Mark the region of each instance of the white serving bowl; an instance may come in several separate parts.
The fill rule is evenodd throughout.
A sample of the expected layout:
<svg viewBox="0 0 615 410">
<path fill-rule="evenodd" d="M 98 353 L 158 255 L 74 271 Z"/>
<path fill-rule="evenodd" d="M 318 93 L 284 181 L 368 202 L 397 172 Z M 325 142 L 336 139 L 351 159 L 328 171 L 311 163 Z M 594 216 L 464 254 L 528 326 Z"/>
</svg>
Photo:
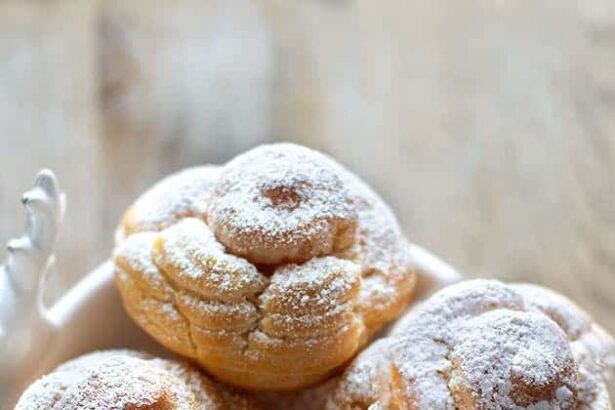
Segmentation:
<svg viewBox="0 0 615 410">
<path fill-rule="evenodd" d="M 4 343 L 0 343 L 0 395 L 0 409 L 12 409 L 21 392 L 32 382 L 61 363 L 82 354 L 101 349 L 124 348 L 143 350 L 162 355 L 171 355 L 136 326 L 127 316 L 122 306 L 120 297 L 113 283 L 113 265 L 108 260 L 86 275 L 51 308 L 44 308 L 41 303 L 41 296 L 44 290 L 44 281 L 40 280 L 37 286 L 35 278 L 42 276 L 52 255 L 53 243 L 63 209 L 63 199 L 53 174 L 47 173 L 45 191 L 46 220 L 40 221 L 37 209 L 28 209 L 29 221 L 27 232 L 21 240 L 26 241 L 11 247 L 10 254 L 22 248 L 26 249 L 24 260 L 16 262 L 10 259 L 5 266 L 0 266 L 0 342 L 4 336 Z M 419 300 L 441 287 L 460 280 L 462 276 L 455 270 L 422 248 L 411 244 L 411 253 L 419 274 L 419 279 L 413 301 Z M 30 278 L 31 285 L 20 287 L 11 282 L 16 282 L 15 277 Z M 33 192 L 40 195 L 38 184 Z M 46 234 L 44 240 L 40 240 L 41 232 Z"/>
<path fill-rule="evenodd" d="M 119 295 L 112 281 L 112 263 L 107 261 L 85 276 L 83 280 L 67 292 L 47 313 L 52 325 L 51 336 L 43 337 L 35 328 L 31 334 L 35 342 L 30 348 L 30 353 L 20 365 L 16 373 L 12 374 L 1 389 L 0 409 L 11 409 L 22 391 L 35 379 L 48 372 L 61 363 L 82 354 L 96 350 L 115 348 L 129 348 L 149 351 L 163 355 L 168 353 L 135 325 L 124 312 Z M 423 249 L 413 245 L 412 249 L 420 274 L 415 300 L 419 300 L 434 291 L 461 278 L 460 274 Z"/>
<path fill-rule="evenodd" d="M 46 313 L 51 327 L 50 331 L 43 326 L 31 329 L 29 334 L 32 341 L 27 356 L 14 366 L 14 370 L 7 380 L 2 380 L 0 402 L 0 409 L 12 409 L 21 392 L 33 381 L 65 361 L 85 353 L 97 350 L 115 348 L 133 348 L 157 352 L 162 350 L 155 342 L 130 321 L 123 309 L 120 298 L 114 287 L 112 280 L 112 266 L 110 262 L 106 262 L 85 276 L 86 277 L 71 289 Z"/>
</svg>

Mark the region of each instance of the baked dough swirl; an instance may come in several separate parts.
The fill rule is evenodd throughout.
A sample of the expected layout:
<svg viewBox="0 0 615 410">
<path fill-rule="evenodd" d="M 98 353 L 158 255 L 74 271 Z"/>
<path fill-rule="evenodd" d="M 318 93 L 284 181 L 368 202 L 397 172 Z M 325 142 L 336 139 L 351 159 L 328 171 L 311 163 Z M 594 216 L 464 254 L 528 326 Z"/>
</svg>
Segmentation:
<svg viewBox="0 0 615 410">
<path fill-rule="evenodd" d="M 343 376 L 327 405 L 328 409 L 568 409 L 606 410 L 611 408 L 605 383 L 606 374 L 615 367 L 615 341 L 570 301 L 557 293 L 538 286 L 521 284 L 508 285 L 492 280 L 473 280 L 445 288 L 399 321 L 388 338 L 379 340 L 358 356 Z"/>
<path fill-rule="evenodd" d="M 125 350 L 114 350 L 88 354 L 63 364 L 51 373 L 34 382 L 22 395 L 14 410 L 77 410 L 90 409 L 123 410 L 258 410 L 257 405 L 248 397 L 209 380 L 195 368 L 185 363 L 162 359 L 140 352 Z"/>
<path fill-rule="evenodd" d="M 408 303 L 415 284 L 415 275 L 408 245 L 393 214 L 383 200 L 354 175 L 330 158 L 312 150 L 292 144 L 264 145 L 237 157 L 224 166 L 192 168 L 166 178 L 144 194 L 129 208 L 118 231 L 115 254 L 115 279 L 128 314 L 144 329 L 162 344 L 178 353 L 194 359 L 205 369 L 224 381 L 242 387 L 267 390 L 291 390 L 314 384 L 326 378 L 344 364 L 385 324 L 396 317 Z"/>
</svg>

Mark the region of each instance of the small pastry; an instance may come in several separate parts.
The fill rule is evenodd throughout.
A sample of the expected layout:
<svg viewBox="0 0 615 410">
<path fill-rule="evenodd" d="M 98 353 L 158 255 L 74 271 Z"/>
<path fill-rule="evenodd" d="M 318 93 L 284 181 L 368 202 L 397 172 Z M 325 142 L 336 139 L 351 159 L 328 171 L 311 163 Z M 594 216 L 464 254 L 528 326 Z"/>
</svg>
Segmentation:
<svg viewBox="0 0 615 410">
<path fill-rule="evenodd" d="M 193 367 L 185 363 L 157 358 L 141 352 L 122 350 L 112 350 L 89 354 L 65 363 L 49 374 L 36 381 L 23 393 L 14 410 L 75 410 L 90 409 L 123 410 L 256 410 L 257 406 L 247 397 L 243 396 L 227 387 L 215 384 Z"/>
<path fill-rule="evenodd" d="M 193 168 L 167 178 L 148 191 L 128 209 L 118 230 L 115 254 L 115 279 L 128 314 L 147 332 L 165 346 L 196 361 L 209 372 L 228 383 L 247 388 L 267 390 L 292 390 L 316 384 L 344 365 L 385 324 L 398 316 L 409 301 L 416 280 L 408 245 L 393 214 L 381 198 L 354 175 L 327 156 L 306 148 L 290 144 L 274 144 L 259 147 L 237 157 L 222 167 Z"/>
<path fill-rule="evenodd" d="M 443 289 L 407 315 L 395 326 L 390 336 L 375 343 L 358 356 L 346 371 L 327 404 L 327 409 L 554 409 L 569 409 L 606 410 L 611 408 L 605 381 L 607 374 L 615 365 L 615 341 L 568 299 L 550 290 L 538 286 L 521 284 L 508 285 L 492 280 L 472 280 Z"/>
</svg>

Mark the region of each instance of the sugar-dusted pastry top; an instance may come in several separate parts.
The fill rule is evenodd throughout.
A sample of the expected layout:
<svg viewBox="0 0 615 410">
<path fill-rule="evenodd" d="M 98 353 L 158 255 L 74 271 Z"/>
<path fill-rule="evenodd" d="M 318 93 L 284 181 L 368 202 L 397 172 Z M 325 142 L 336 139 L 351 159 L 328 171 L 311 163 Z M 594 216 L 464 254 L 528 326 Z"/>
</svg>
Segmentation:
<svg viewBox="0 0 615 410">
<path fill-rule="evenodd" d="M 249 399 L 225 387 L 213 383 L 197 370 L 188 364 L 154 357 L 144 353 L 125 350 L 113 350 L 88 354 L 63 364 L 51 373 L 34 382 L 23 394 L 14 410 L 73 410 L 94 409 L 117 410 L 205 410 L 258 409 Z"/>
<path fill-rule="evenodd" d="M 166 178 L 141 196 L 127 211 L 118 232 L 114 257 L 116 268 L 115 279 L 128 312 L 136 322 L 161 343 L 179 353 L 197 360 L 207 370 L 229 383 L 256 389 L 285 390 L 307 386 L 325 378 L 352 357 L 378 329 L 397 316 L 409 301 L 415 282 L 415 275 L 407 243 L 392 212 L 380 197 L 354 175 L 330 158 L 313 150 L 291 144 L 275 144 L 258 147 L 239 156 L 223 166 L 192 168 Z"/>
<path fill-rule="evenodd" d="M 286 262 L 304 262 L 314 257 L 330 255 L 350 247 L 354 239 L 358 216 L 349 191 L 345 185 L 337 167 L 323 156 L 309 153 L 306 149 L 290 145 L 282 146 L 278 145 L 250 151 L 234 159 L 225 166 L 211 196 L 207 216 L 207 221 L 221 243 L 225 245 L 229 252 L 258 264 L 278 264 Z"/>
<path fill-rule="evenodd" d="M 375 343 L 357 357 L 343 376 L 326 406 L 330 409 L 577 409 L 605 410 L 611 408 L 605 381 L 607 375 L 615 366 L 615 341 L 570 301 L 557 293 L 538 286 L 521 284 L 508 285 L 492 280 L 471 280 L 443 289 L 399 321 L 390 336 Z"/>
</svg>

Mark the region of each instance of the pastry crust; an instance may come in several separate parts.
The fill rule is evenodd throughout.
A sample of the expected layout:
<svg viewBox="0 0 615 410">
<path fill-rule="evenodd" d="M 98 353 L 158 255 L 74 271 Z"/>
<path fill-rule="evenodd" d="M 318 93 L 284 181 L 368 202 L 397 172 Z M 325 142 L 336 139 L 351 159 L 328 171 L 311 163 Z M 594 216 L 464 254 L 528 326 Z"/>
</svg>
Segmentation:
<svg viewBox="0 0 615 410">
<path fill-rule="evenodd" d="M 415 275 L 408 245 L 393 214 L 381 198 L 349 171 L 328 157 L 306 148 L 290 144 L 278 144 L 259 147 L 236 158 L 223 167 L 194 168 L 169 177 L 156 185 L 127 210 L 118 232 L 115 253 L 115 279 L 128 313 L 140 326 L 166 347 L 193 359 L 218 378 L 237 386 L 265 390 L 293 390 L 318 383 L 339 369 L 384 325 L 396 317 L 409 302 L 415 283 Z"/>
<path fill-rule="evenodd" d="M 247 259 L 256 264 L 279 265 L 285 263 L 302 263 L 314 257 L 327 256 L 350 247 L 354 240 L 357 223 L 357 213 L 352 204 L 351 194 L 345 187 L 338 167 L 323 156 L 292 145 L 280 145 L 249 151 L 226 164 L 211 196 L 206 220 L 218 240 L 233 254 Z"/>
<path fill-rule="evenodd" d="M 257 405 L 248 397 L 209 380 L 195 368 L 185 363 L 157 358 L 148 354 L 129 350 L 113 350 L 89 354 L 65 363 L 49 374 L 34 382 L 22 395 L 14 410 L 72 410 L 93 409 L 120 410 L 169 410 L 173 409 L 192 410 L 258 410 Z"/>
<path fill-rule="evenodd" d="M 606 375 L 615 367 L 615 341 L 569 300 L 553 291 L 534 285 L 518 284 L 508 285 L 492 280 L 472 280 L 443 289 L 399 321 L 390 336 L 375 343 L 357 357 L 342 377 L 327 404 L 327 409 L 554 409 L 607 410 L 611 408 L 605 383 Z"/>
</svg>

